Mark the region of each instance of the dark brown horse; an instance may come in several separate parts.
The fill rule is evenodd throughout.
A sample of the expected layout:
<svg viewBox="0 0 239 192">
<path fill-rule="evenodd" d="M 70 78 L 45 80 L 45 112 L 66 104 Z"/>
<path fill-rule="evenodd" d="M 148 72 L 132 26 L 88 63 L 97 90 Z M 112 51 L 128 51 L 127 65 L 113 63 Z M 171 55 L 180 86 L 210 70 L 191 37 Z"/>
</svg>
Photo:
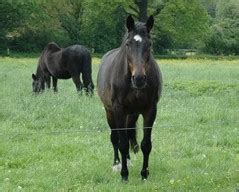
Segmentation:
<svg viewBox="0 0 239 192">
<path fill-rule="evenodd" d="M 120 159 L 117 151 L 120 150 L 122 163 L 121 174 L 123 180 L 127 180 L 128 178 L 127 158 L 129 158 L 129 143 L 135 153 L 139 148 L 136 138 L 136 122 L 140 114 L 142 114 L 144 121 L 144 135 L 141 144 L 141 149 L 143 153 L 143 165 L 141 173 L 142 179 L 147 179 L 148 175 L 149 175 L 148 166 L 149 155 L 152 147 L 151 140 L 151 133 L 153 124 L 156 117 L 157 109 L 157 103 L 161 95 L 162 83 L 162 78 L 161 73 L 150 51 L 151 42 L 150 37 L 150 31 L 153 26 L 154 20 L 152 16 L 150 16 L 146 23 L 134 22 L 133 18 L 129 16 L 126 24 L 128 31 L 122 43 L 121 47 L 110 51 L 104 55 L 98 74 L 97 83 L 98 93 L 104 105 L 108 123 L 111 129 L 111 141 L 113 145 L 114 153 L 114 165 L 120 164 Z"/>
<path fill-rule="evenodd" d="M 39 59 L 36 74 L 32 74 L 33 83 L 32 84 L 33 88 L 33 92 L 39 93 L 45 89 L 45 82 L 48 88 L 50 88 L 51 80 L 51 76 L 53 80 L 53 85 L 54 91 L 57 91 L 57 79 L 67 79 L 72 78 L 75 84 L 77 91 L 81 91 L 83 87 L 87 94 L 93 94 L 94 85 L 93 84 L 91 75 L 92 71 L 91 60 L 91 55 L 89 51 L 84 47 L 80 45 L 76 45 L 70 46 L 66 48 L 60 48 L 56 43 L 52 42 L 47 45 L 44 49 Z M 80 78 L 82 72 L 83 86 L 80 79 Z"/>
</svg>

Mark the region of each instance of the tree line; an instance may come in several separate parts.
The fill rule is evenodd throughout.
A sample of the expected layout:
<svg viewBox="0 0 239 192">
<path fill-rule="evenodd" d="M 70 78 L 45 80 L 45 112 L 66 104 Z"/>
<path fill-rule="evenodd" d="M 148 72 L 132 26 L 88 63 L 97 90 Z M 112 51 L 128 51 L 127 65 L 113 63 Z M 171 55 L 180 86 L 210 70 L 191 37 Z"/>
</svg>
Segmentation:
<svg viewBox="0 0 239 192">
<path fill-rule="evenodd" d="M 53 0 L 49 1 L 39 0 L 30 0 L 18 1 L 2 0 L 0 3 L 0 52 L 3 53 L 8 49 L 21 52 L 38 52 L 44 48 L 47 43 L 53 41 L 64 47 L 73 44 L 79 44 L 84 45 L 96 53 L 104 53 L 109 50 L 119 46 L 125 32 L 125 19 L 130 13 L 136 20 L 145 21 L 149 15 L 153 15 L 155 19 L 155 25 L 152 32 L 153 44 L 153 51 L 158 54 L 167 54 L 169 51 L 177 49 L 195 49 L 207 53 L 221 55 L 239 55 L 239 0 L 131 0 L 127 1 L 123 0 L 114 1 L 102 0 Z"/>
</svg>

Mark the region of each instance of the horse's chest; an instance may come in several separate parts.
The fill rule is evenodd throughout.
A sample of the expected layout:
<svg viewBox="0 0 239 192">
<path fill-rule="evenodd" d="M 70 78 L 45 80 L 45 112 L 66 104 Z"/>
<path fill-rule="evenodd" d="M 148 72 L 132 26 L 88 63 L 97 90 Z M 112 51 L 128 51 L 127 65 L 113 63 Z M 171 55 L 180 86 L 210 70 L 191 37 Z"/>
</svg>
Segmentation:
<svg viewBox="0 0 239 192">
<path fill-rule="evenodd" d="M 142 91 L 138 90 L 134 91 L 131 91 L 133 92 L 128 93 L 124 101 L 125 107 L 129 109 L 134 111 L 135 110 L 141 110 L 145 108 L 149 103 L 150 99 L 150 96 L 146 93 Z"/>
</svg>

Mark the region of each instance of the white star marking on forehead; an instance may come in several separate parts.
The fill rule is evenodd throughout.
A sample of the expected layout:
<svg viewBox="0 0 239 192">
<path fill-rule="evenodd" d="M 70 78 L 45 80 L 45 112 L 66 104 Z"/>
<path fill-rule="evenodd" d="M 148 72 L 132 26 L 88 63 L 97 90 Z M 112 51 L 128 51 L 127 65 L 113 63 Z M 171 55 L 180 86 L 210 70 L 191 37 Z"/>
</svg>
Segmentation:
<svg viewBox="0 0 239 192">
<path fill-rule="evenodd" d="M 142 37 L 141 36 L 137 34 L 137 35 L 134 36 L 134 40 L 137 41 L 142 42 Z"/>
</svg>

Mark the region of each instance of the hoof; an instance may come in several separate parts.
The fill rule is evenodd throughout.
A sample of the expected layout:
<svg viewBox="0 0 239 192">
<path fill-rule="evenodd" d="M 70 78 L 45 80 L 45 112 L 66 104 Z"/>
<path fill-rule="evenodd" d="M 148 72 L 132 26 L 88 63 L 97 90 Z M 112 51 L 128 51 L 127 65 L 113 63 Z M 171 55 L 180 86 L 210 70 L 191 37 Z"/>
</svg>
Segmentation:
<svg viewBox="0 0 239 192">
<path fill-rule="evenodd" d="M 142 175 L 142 181 L 147 181 L 147 177 L 143 177 Z"/>
<path fill-rule="evenodd" d="M 141 172 L 142 180 L 145 181 L 146 181 L 149 175 L 149 171 L 147 168 L 146 170 L 142 170 Z"/>
<path fill-rule="evenodd" d="M 112 168 L 113 172 L 117 172 L 121 171 L 121 169 L 122 167 L 120 162 L 116 164 L 114 164 Z"/>
<path fill-rule="evenodd" d="M 128 177 L 122 177 L 122 182 L 127 183 L 128 181 Z"/>
</svg>

